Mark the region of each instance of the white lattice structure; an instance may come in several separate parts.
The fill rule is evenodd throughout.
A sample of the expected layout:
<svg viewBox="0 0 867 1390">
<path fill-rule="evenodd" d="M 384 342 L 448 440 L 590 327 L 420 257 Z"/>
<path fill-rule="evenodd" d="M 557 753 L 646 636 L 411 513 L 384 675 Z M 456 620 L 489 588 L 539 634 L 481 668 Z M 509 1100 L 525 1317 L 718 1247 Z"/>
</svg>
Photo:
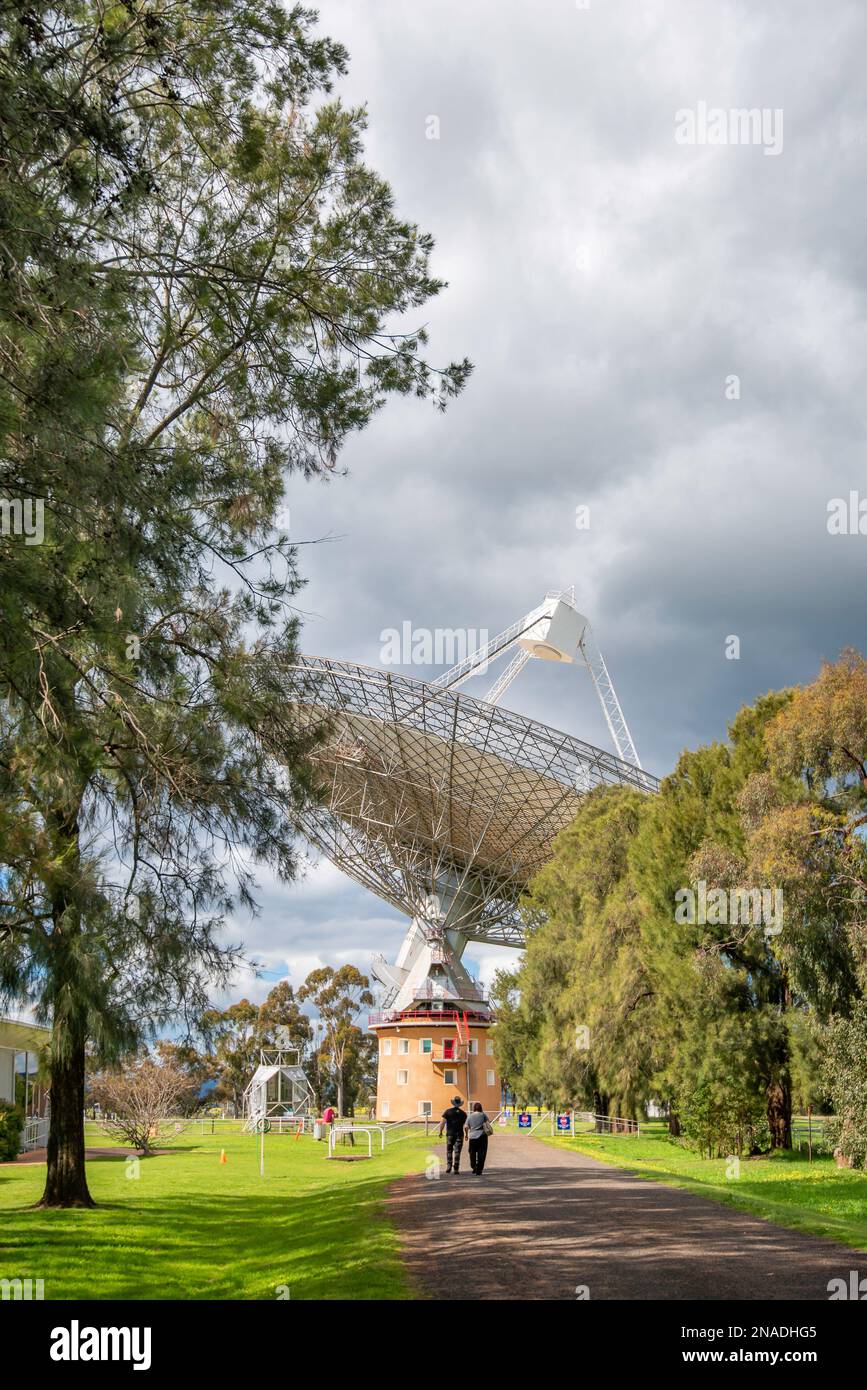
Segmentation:
<svg viewBox="0 0 867 1390">
<path fill-rule="evenodd" d="M 244 1094 L 245 1129 L 250 1130 L 273 1127 L 282 1128 L 304 1122 L 312 1115 L 314 1098 L 312 1090 L 299 1060 L 299 1049 L 281 1045 L 261 1049 L 259 1064 Z"/>
</svg>

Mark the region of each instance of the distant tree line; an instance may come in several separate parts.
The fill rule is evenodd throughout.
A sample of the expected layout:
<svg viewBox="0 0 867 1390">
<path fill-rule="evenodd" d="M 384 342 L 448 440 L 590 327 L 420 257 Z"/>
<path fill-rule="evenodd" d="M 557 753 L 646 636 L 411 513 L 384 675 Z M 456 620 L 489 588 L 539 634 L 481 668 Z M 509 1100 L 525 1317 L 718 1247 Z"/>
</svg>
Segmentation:
<svg viewBox="0 0 867 1390">
<path fill-rule="evenodd" d="M 375 1095 L 377 1050 L 375 1037 L 364 1030 L 363 1010 L 373 1003 L 368 978 L 349 963 L 336 969 L 322 966 L 311 972 L 296 992 L 286 980 L 274 986 L 260 1006 L 244 998 L 224 1009 L 206 1008 L 184 1040 L 160 1039 L 148 1053 L 130 1055 L 105 1069 L 94 1056 L 86 1096 L 89 1106 L 97 1100 L 104 1111 L 121 1091 L 129 1103 L 141 1093 L 141 1112 L 152 1115 L 155 1096 L 170 1098 L 172 1107 L 161 1114 L 188 1115 L 217 1104 L 241 1116 L 244 1093 L 259 1062 L 260 1049 L 275 1048 L 279 1037 L 286 1046 L 296 1049 L 320 1111 L 331 1103 L 342 1114 L 352 1115 Z M 308 1000 L 316 1007 L 314 1019 L 300 1007 Z"/>
</svg>

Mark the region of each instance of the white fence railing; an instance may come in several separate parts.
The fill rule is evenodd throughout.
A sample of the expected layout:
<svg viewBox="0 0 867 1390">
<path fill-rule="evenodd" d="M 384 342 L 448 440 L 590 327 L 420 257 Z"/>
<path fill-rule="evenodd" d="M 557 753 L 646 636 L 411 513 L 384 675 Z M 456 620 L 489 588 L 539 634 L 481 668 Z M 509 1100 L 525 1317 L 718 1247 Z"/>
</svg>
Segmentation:
<svg viewBox="0 0 867 1390">
<path fill-rule="evenodd" d="M 34 1117 L 26 1120 L 22 1135 L 22 1151 L 28 1152 L 45 1147 L 47 1143 L 49 1122 L 48 1117 Z"/>
<path fill-rule="evenodd" d="M 511 1107 L 494 1116 L 492 1122 L 497 1129 L 531 1135 L 545 1125 L 550 1135 L 560 1134 L 565 1138 L 581 1133 L 590 1134 L 640 1135 L 640 1122 L 629 1118 L 569 1110 L 542 1110 L 516 1111 Z"/>
<path fill-rule="evenodd" d="M 640 1122 L 626 1117 L 594 1114 L 587 1112 L 580 1115 L 576 1112 L 576 1118 L 586 1123 L 589 1132 L 600 1134 L 616 1134 L 640 1136 Z"/>
<path fill-rule="evenodd" d="M 350 1121 L 333 1124 L 328 1137 L 328 1158 L 334 1157 L 336 1146 L 339 1140 L 344 1146 L 347 1142 L 354 1148 L 355 1142 L 355 1136 L 359 1135 L 368 1142 L 368 1157 L 372 1157 L 373 1149 L 373 1134 L 378 1133 L 380 1140 L 380 1147 L 383 1152 L 386 1144 L 386 1137 L 384 1127 L 379 1124 L 356 1124 Z"/>
</svg>

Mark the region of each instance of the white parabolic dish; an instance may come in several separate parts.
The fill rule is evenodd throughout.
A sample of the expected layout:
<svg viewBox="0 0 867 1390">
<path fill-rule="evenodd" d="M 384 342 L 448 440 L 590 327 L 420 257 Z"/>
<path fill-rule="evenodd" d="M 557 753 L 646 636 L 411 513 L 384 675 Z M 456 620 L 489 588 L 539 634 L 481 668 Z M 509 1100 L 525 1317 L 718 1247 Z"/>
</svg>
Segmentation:
<svg viewBox="0 0 867 1390">
<path fill-rule="evenodd" d="M 599 785 L 628 786 L 655 792 L 658 780 L 630 763 L 567 734 L 490 703 L 404 675 L 348 662 L 303 655 L 291 669 L 288 699 L 300 711 L 302 722 L 327 723 L 327 736 L 313 753 L 324 799 L 306 809 L 301 828 L 309 840 L 347 874 L 420 923 L 473 940 L 520 946 L 525 936 L 516 905 L 531 876 L 551 858 L 554 836 L 573 821 L 583 796 Z"/>
</svg>

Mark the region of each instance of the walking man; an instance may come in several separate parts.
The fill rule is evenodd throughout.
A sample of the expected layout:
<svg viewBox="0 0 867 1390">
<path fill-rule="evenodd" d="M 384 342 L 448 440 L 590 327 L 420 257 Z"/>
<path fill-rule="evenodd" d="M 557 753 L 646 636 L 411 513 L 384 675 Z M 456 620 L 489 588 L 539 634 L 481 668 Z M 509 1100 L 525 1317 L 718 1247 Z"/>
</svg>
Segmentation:
<svg viewBox="0 0 867 1390">
<path fill-rule="evenodd" d="M 461 1108 L 462 1100 L 460 1096 L 454 1096 L 452 1106 L 443 1112 L 438 1131 L 440 1138 L 445 1128 L 446 1136 L 447 1162 L 446 1173 L 458 1173 L 464 1137 L 464 1128 L 467 1122 L 467 1113 Z"/>
</svg>

